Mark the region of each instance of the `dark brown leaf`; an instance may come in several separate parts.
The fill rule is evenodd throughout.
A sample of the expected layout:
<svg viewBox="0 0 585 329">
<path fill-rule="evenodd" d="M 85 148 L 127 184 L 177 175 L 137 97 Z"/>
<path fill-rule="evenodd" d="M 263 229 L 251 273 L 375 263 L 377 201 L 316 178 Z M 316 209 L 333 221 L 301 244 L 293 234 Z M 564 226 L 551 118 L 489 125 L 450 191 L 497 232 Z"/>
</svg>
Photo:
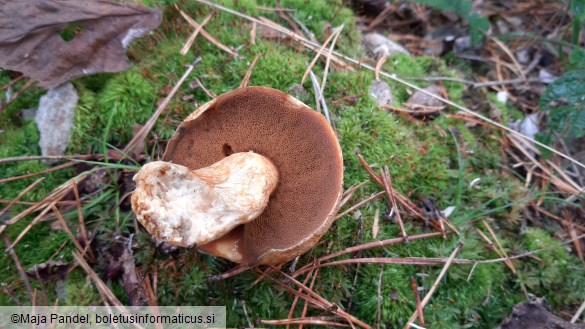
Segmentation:
<svg viewBox="0 0 585 329">
<path fill-rule="evenodd" d="M 119 72 L 128 69 L 131 64 L 125 53 L 125 49 L 132 40 L 155 28 L 160 24 L 162 16 L 160 10 L 134 4 L 113 3 L 102 1 L 51 0 L 36 0 L 22 1 L 0 0 L 0 67 L 21 72 L 35 80 L 44 88 L 53 88 L 75 77 L 102 72 Z"/>
<path fill-rule="evenodd" d="M 53 280 L 60 279 L 64 279 L 70 266 L 70 263 L 65 263 L 58 261 L 49 261 L 41 264 L 35 265 L 26 272 L 27 275 L 30 279 L 39 280 L 45 283 Z"/>
</svg>

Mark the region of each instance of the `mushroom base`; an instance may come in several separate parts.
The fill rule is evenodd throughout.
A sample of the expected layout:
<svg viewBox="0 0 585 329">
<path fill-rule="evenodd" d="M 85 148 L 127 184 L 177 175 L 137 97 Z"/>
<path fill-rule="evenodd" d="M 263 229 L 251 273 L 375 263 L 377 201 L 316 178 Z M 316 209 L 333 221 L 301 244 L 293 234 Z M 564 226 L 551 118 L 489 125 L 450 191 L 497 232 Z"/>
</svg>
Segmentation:
<svg viewBox="0 0 585 329">
<path fill-rule="evenodd" d="M 167 162 L 159 161 L 146 164 L 134 177 L 137 186 L 132 198 L 132 207 L 138 219 L 150 234 L 158 240 L 175 246 L 190 247 L 204 245 L 223 236 L 237 226 L 248 222 L 260 215 L 266 206 L 270 195 L 278 184 L 278 171 L 272 162 L 264 156 L 251 152 L 242 152 L 233 154 L 207 167 L 192 171 L 187 167 Z"/>
</svg>

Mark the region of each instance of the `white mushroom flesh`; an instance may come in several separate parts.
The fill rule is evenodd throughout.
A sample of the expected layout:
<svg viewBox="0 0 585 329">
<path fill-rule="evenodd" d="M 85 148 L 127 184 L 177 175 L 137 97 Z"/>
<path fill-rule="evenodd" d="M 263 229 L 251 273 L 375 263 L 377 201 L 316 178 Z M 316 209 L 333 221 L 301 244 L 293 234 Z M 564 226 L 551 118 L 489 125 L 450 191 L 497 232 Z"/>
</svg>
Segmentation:
<svg viewBox="0 0 585 329">
<path fill-rule="evenodd" d="M 192 171 L 187 167 L 167 162 L 157 161 L 146 164 L 134 177 L 136 189 L 132 197 L 132 207 L 138 219 L 157 240 L 166 242 L 172 245 L 187 247 L 206 244 L 222 236 L 237 226 L 248 222 L 260 215 L 268 203 L 269 197 L 278 184 L 278 171 L 271 161 L 265 157 L 252 152 L 244 152 L 233 154 L 207 167 Z"/>
</svg>

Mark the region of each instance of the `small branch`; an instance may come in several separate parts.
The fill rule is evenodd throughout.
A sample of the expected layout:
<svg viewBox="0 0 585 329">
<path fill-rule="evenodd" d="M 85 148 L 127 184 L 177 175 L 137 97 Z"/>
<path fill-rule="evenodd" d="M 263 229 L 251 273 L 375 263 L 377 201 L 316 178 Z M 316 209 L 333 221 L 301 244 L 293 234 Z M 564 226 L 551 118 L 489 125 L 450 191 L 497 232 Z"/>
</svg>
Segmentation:
<svg viewBox="0 0 585 329">
<path fill-rule="evenodd" d="M 35 187 L 45 179 L 45 177 L 41 177 L 31 184 L 26 188 L 19 193 L 16 198 L 11 201 L 5 208 L 0 211 L 0 218 L 5 213 L 15 204 L 27 193 Z"/>
</svg>

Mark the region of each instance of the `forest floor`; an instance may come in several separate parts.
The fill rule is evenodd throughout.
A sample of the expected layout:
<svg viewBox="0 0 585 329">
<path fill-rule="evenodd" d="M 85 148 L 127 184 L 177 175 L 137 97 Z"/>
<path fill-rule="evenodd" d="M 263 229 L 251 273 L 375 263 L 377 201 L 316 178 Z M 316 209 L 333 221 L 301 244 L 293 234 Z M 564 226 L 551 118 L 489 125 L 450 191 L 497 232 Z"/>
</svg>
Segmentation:
<svg viewBox="0 0 585 329">
<path fill-rule="evenodd" d="M 46 89 L 13 71 L 0 71 L 1 98 L 0 109 L 0 232 L 7 251 L 0 254 L 0 305 L 95 305 L 120 303 L 126 305 L 226 305 L 228 327 L 277 326 L 288 323 L 403 328 L 419 307 L 424 307 L 424 323 L 414 322 L 429 328 L 495 328 L 510 314 L 514 305 L 543 296 L 554 313 L 569 322 L 585 299 L 585 267 L 583 260 L 585 225 L 583 152 L 582 115 L 566 109 L 567 105 L 583 106 L 565 94 L 566 84 L 583 82 L 583 76 L 568 74 L 585 66 L 577 20 L 565 3 L 534 0 L 511 4 L 487 1 L 465 14 L 409 2 L 379 8 L 355 6 L 340 0 L 319 1 L 281 0 L 276 8 L 272 1 L 172 1 L 144 0 L 147 5 L 162 9 L 162 25 L 127 48 L 133 67 L 121 73 L 102 73 L 71 80 L 79 97 L 65 157 L 50 165 L 40 160 L 39 134 L 34 113 Z M 216 96 L 240 87 L 243 80 L 247 86 L 265 86 L 281 90 L 318 109 L 315 95 L 320 89 L 344 156 L 344 189 L 349 197 L 329 231 L 312 250 L 279 269 L 261 267 L 215 282 L 208 279 L 236 267 L 232 262 L 189 250 L 154 243 L 132 213 L 129 196 L 135 187 L 132 178 L 144 163 L 161 158 L 169 138 L 187 115 Z M 205 25 L 184 56 L 181 51 L 194 29 L 186 17 Z M 576 162 L 519 137 L 515 130 L 572 157 Z M 387 165 L 392 187 L 385 193 L 380 174 Z M 152 116 L 168 95 L 171 101 L 158 116 Z M 132 139 L 140 141 L 131 153 L 123 152 Z M 423 87 L 449 103 L 419 93 Z M 325 42 L 329 43 L 312 67 L 311 63 Z M 152 129 L 143 129 L 151 118 L 156 121 Z M 312 70 L 317 81 L 302 76 Z M 185 83 L 177 83 L 190 67 Z M 399 220 L 409 238 L 405 243 Z"/>
</svg>

